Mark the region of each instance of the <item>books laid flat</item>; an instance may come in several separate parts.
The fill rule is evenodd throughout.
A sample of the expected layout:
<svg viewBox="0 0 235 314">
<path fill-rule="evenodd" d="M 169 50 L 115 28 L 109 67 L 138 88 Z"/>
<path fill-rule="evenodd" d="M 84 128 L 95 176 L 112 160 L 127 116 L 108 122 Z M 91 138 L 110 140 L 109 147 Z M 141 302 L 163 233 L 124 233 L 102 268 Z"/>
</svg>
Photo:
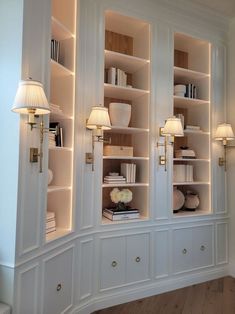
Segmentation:
<svg viewBox="0 0 235 314">
<path fill-rule="evenodd" d="M 111 175 L 113 176 L 107 175 L 109 176 L 105 176 L 104 179 L 104 183 L 111 184 L 115 184 L 115 183 L 119 184 L 122 183 L 126 183 L 126 178 L 122 177 L 124 176 L 116 175 Z"/>
<path fill-rule="evenodd" d="M 140 218 L 139 210 L 137 209 L 130 209 L 122 211 L 118 211 L 114 209 L 109 209 L 105 208 L 103 211 L 103 216 L 113 221 L 125 220 L 132 219 L 136 219 Z"/>
<path fill-rule="evenodd" d="M 196 158 L 196 155 L 194 151 L 190 149 L 182 149 L 180 150 L 176 150 L 175 153 L 175 157 L 178 158 Z"/>
</svg>

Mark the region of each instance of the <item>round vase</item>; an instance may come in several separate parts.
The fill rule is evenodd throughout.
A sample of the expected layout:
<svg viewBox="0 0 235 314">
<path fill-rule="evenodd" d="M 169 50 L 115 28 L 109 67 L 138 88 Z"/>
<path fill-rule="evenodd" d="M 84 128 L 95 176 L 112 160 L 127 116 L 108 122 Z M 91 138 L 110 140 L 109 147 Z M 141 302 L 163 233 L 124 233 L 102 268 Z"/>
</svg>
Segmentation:
<svg viewBox="0 0 235 314">
<path fill-rule="evenodd" d="M 53 178 L 53 173 L 51 169 L 48 169 L 48 185 L 52 182 Z"/>
<path fill-rule="evenodd" d="M 190 210 L 194 210 L 198 207 L 200 203 L 199 196 L 195 193 L 188 191 L 186 194 L 185 199 L 185 203 L 184 205 L 186 209 Z"/>
<path fill-rule="evenodd" d="M 181 209 L 184 204 L 185 200 L 184 194 L 179 190 L 175 188 L 174 187 L 173 196 L 173 211 L 174 213 L 178 211 L 180 209 Z"/>
<path fill-rule="evenodd" d="M 130 121 L 131 115 L 131 105 L 126 103 L 110 103 L 109 106 L 109 112 L 111 123 L 113 126 L 117 126 L 128 127 Z"/>
</svg>

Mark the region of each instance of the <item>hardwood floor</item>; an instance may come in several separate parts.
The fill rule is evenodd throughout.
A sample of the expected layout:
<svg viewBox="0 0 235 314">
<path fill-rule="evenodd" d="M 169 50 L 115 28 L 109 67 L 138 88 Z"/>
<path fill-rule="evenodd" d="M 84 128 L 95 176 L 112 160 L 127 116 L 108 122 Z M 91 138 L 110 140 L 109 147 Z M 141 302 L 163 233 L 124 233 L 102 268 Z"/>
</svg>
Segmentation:
<svg viewBox="0 0 235 314">
<path fill-rule="evenodd" d="M 93 314 L 235 314 L 235 279 L 231 277 L 227 277 L 219 279 L 195 285 L 169 292 L 120 305 L 97 311 Z"/>
</svg>

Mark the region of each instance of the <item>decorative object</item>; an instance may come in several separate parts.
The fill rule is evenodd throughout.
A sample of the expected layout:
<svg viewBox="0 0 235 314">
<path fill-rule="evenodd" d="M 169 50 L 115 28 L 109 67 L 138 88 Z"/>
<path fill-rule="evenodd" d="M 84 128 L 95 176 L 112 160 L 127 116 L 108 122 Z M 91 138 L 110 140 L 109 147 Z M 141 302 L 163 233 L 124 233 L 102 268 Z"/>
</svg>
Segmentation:
<svg viewBox="0 0 235 314">
<path fill-rule="evenodd" d="M 97 106 L 93 106 L 88 120 L 87 121 L 86 128 L 92 130 L 92 153 L 86 153 L 86 163 L 88 164 L 92 164 L 92 171 L 94 171 L 94 146 L 95 142 L 105 142 L 103 143 L 110 142 L 103 138 L 103 131 L 111 129 L 110 119 L 109 118 L 108 109 L 104 107 L 101 105 Z"/>
<path fill-rule="evenodd" d="M 231 124 L 226 123 L 222 123 L 217 126 L 217 127 L 215 135 L 215 140 L 221 140 L 224 148 L 224 157 L 219 157 L 219 158 L 218 162 L 219 166 L 224 166 L 224 170 L 226 171 L 227 170 L 226 159 L 226 152 L 227 148 L 235 147 L 235 146 L 227 146 L 227 142 L 231 140 L 234 140 L 234 134 L 232 129 Z"/>
<path fill-rule="evenodd" d="M 186 85 L 182 85 L 178 84 L 180 85 L 175 85 L 174 88 L 174 95 L 177 96 L 181 97 L 185 97 L 186 89 Z"/>
<path fill-rule="evenodd" d="M 174 141 L 174 137 L 183 137 L 184 135 L 182 124 L 180 119 L 174 116 L 167 119 L 164 127 L 162 128 L 160 128 L 159 135 L 164 137 L 164 143 L 160 142 L 157 142 L 157 147 L 164 146 L 164 155 L 160 155 L 159 158 L 159 164 L 165 166 L 165 171 L 167 170 L 166 166 L 167 162 L 167 145 L 173 145 Z"/>
<path fill-rule="evenodd" d="M 200 202 L 198 194 L 192 191 L 187 191 L 185 197 L 185 201 L 184 205 L 185 209 L 194 211 L 198 206 L 199 206 Z"/>
<path fill-rule="evenodd" d="M 114 102 L 109 104 L 109 111 L 111 122 L 112 125 L 115 126 L 128 127 L 130 121 L 131 115 L 131 105 L 126 103 L 116 103 Z"/>
<path fill-rule="evenodd" d="M 52 181 L 53 179 L 53 173 L 51 169 L 48 169 L 48 184 L 49 186 Z"/>
<path fill-rule="evenodd" d="M 42 115 L 50 113 L 49 103 L 48 102 L 43 89 L 43 85 L 39 82 L 35 81 L 30 78 L 30 79 L 20 82 L 18 88 L 13 104 L 12 111 L 22 114 L 28 114 L 28 124 L 31 126 L 31 130 L 36 127 L 35 116 L 38 115 Z M 43 136 L 45 131 L 43 119 L 42 119 L 39 126 L 40 132 L 40 148 L 38 153 L 38 148 L 30 148 L 30 162 L 38 162 L 38 158 L 39 156 L 40 168 L 40 173 L 42 172 L 43 144 Z"/>
<path fill-rule="evenodd" d="M 125 204 L 131 202 L 132 198 L 132 191 L 128 189 L 124 189 L 120 190 L 118 188 L 114 188 L 110 193 L 111 201 L 116 204 L 116 208 L 114 208 L 118 211 L 124 211 L 128 209 L 130 207 Z"/>
<path fill-rule="evenodd" d="M 173 212 L 175 213 L 179 212 L 177 211 L 182 208 L 184 204 L 185 200 L 184 194 L 179 190 L 175 187 L 174 186 L 173 195 Z"/>
</svg>

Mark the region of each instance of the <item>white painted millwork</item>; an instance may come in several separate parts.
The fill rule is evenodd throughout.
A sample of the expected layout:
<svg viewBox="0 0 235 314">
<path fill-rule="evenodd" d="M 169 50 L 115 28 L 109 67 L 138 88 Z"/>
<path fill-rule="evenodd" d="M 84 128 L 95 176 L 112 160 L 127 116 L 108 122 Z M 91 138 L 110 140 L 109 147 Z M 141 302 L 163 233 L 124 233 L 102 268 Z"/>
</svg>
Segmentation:
<svg viewBox="0 0 235 314">
<path fill-rule="evenodd" d="M 64 135 L 65 148 L 48 148 L 48 139 L 45 133 L 43 170 L 48 168 L 48 162 L 54 173 L 52 185 L 47 187 L 47 171 L 38 174 L 38 165 L 28 163 L 28 147 L 39 147 L 38 130 L 29 131 L 25 116 L 20 119 L 19 151 L 10 139 L 17 134 L 17 117 L 8 113 L 15 91 L 12 85 L 4 99 L 3 118 L 10 122 L 2 125 L 8 140 L 3 140 L 4 154 L 8 149 L 12 166 L 10 172 L 2 171 L 3 193 L 0 214 L 7 219 L 0 219 L 0 234 L 7 242 L 0 245 L 0 301 L 11 305 L 13 314 L 28 314 L 91 313 L 95 310 L 227 275 L 230 256 L 228 248 L 231 238 L 226 200 L 226 176 L 222 167 L 218 166 L 217 158 L 222 155 L 222 146 L 212 139 L 217 123 L 224 121 L 226 114 L 227 39 L 228 21 L 219 19 L 203 9 L 196 11 L 189 5 L 159 0 L 138 1 L 134 0 L 57 0 L 51 9 L 51 1 L 22 0 L 14 8 L 4 3 L 3 9 L 18 17 L 8 36 L 11 40 L 10 52 L 16 51 L 14 70 L 7 72 L 4 66 L 4 74 L 16 87 L 18 79 L 30 76 L 43 82 L 47 96 L 52 104 L 59 104 L 63 113 L 51 114 L 51 121 L 59 121 L 66 131 Z M 119 133 L 131 138 L 135 157 L 126 156 L 126 162 L 135 162 L 138 168 L 137 182 L 126 186 L 133 191 L 132 206 L 141 209 L 141 218 L 114 222 L 102 218 L 102 204 L 108 201 L 110 185 L 102 184 L 105 169 L 121 163 L 121 156 L 103 156 L 103 143 L 95 143 L 95 156 L 94 173 L 89 164 L 85 164 L 85 152 L 91 152 L 91 132 L 84 127 L 92 105 L 104 104 L 104 97 L 132 101 L 132 120 L 129 128 L 114 127 L 104 135 Z M 173 162 L 178 163 L 179 159 L 173 157 L 173 149 L 169 147 L 167 157 L 167 172 L 158 163 L 159 155 L 163 155 L 164 149 L 156 147 L 159 137 L 158 130 L 173 113 L 174 107 L 188 111 L 189 123 L 203 125 L 202 132 L 185 132 L 189 143 L 198 152 L 196 160 L 184 160 L 195 167 L 195 183 L 173 182 Z M 194 212 L 172 213 L 172 195 L 173 185 L 195 188 L 200 194 L 200 208 Z M 134 37 L 133 56 L 105 49 L 105 29 Z M 133 75 L 132 87 L 122 87 L 104 83 L 104 68 L 112 66 L 121 67 Z M 196 100 L 173 96 L 174 77 L 184 83 L 195 83 L 200 91 Z M 63 66 L 50 59 L 51 27 L 54 38 L 63 41 Z M 58 227 L 57 232 L 45 236 L 45 218 L 47 203 L 56 212 Z M 174 49 L 186 49 L 190 54 L 188 70 L 174 66 Z M 74 4 L 77 8 L 77 21 L 76 26 L 70 18 Z M 11 175 L 14 186 L 10 194 L 8 180 Z M 2 50 L 0 59 L 7 63 L 6 51 Z M 9 29 L 7 21 L 0 19 L 2 28 Z M 18 39 L 23 37 L 20 42 L 12 40 L 11 34 L 17 34 Z M 229 177 L 230 189 L 232 194 L 233 178 Z M 72 55 L 76 46 L 75 61 Z M 230 195 L 230 210 L 233 203 Z M 17 166 L 19 160 L 19 180 Z M 3 160 L 2 165 L 8 164 Z"/>
</svg>

